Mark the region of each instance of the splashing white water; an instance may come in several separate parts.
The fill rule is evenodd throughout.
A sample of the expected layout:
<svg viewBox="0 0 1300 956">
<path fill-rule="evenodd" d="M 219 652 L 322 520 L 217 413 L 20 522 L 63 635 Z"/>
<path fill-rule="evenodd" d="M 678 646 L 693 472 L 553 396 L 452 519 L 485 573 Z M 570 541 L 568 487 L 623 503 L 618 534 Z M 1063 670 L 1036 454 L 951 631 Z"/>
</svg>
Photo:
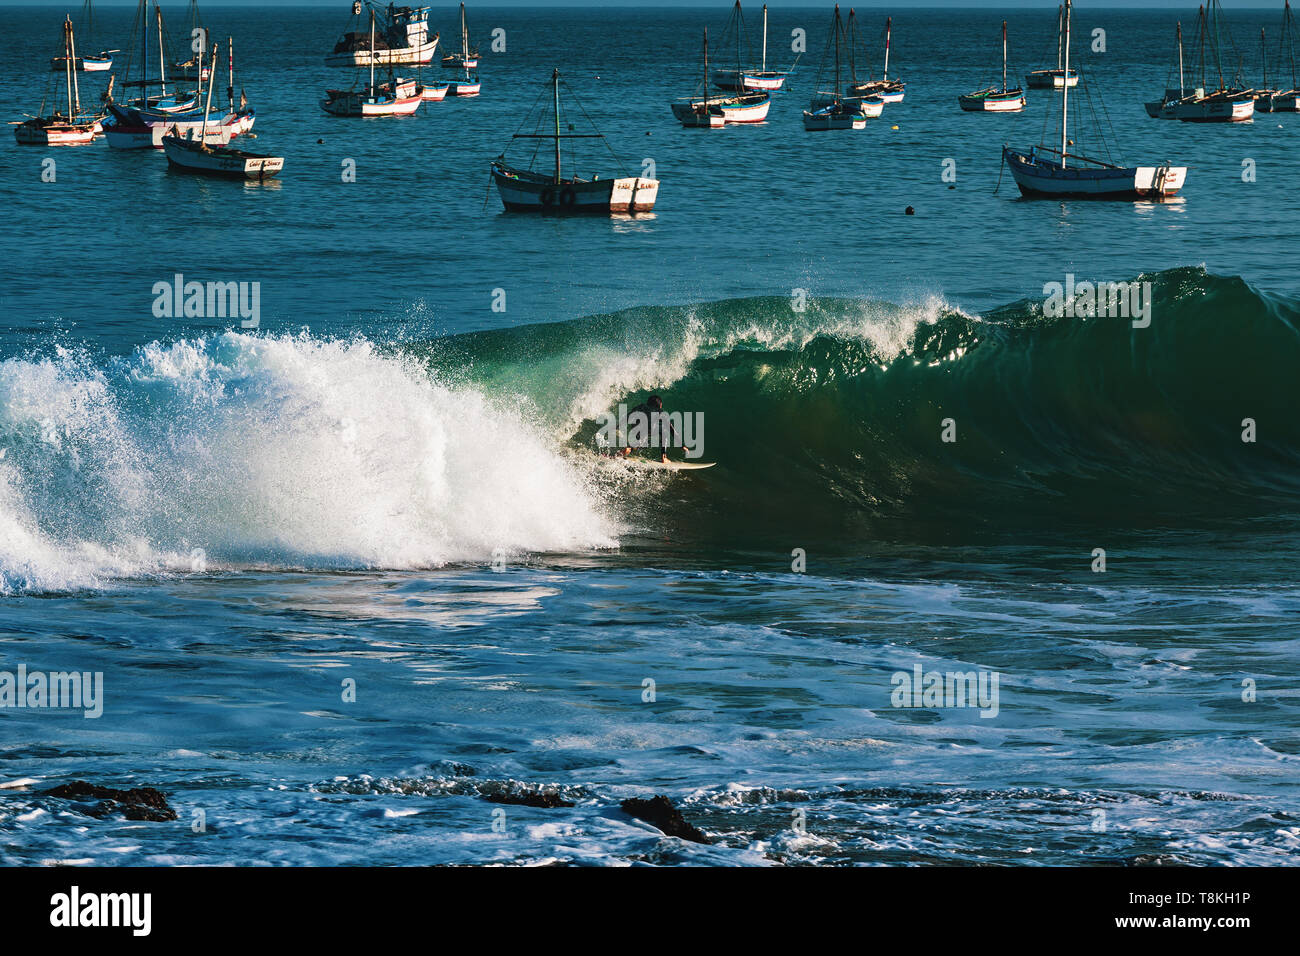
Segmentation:
<svg viewBox="0 0 1300 956">
<path fill-rule="evenodd" d="M 191 569 L 197 559 L 209 569 L 228 567 L 410 568 L 488 559 L 498 552 L 566 551 L 615 546 L 616 529 L 581 476 L 531 422 L 470 388 L 447 388 L 400 359 L 382 355 L 369 343 L 229 334 L 148 347 L 99 369 L 87 358 L 62 351 L 46 359 L 10 359 L 0 367 L 0 591 L 87 588 L 114 577 Z"/>
</svg>

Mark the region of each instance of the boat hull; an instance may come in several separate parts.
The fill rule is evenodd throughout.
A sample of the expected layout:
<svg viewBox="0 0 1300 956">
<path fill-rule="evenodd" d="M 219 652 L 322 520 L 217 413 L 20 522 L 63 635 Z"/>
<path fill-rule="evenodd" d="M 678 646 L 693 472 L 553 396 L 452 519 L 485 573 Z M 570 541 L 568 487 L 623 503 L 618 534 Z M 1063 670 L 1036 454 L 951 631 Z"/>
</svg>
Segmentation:
<svg viewBox="0 0 1300 956">
<path fill-rule="evenodd" d="M 449 81 L 447 95 L 460 97 L 475 96 L 479 95 L 481 91 L 481 82 L 476 78 L 469 80 Z"/>
<path fill-rule="evenodd" d="M 114 58 L 110 55 L 105 54 L 98 56 L 81 56 L 75 58 L 75 67 L 78 72 L 99 72 L 111 70 Z M 66 57 L 53 57 L 51 61 L 51 72 L 64 72 L 66 68 Z"/>
<path fill-rule="evenodd" d="M 332 95 L 321 101 L 321 108 L 329 114 L 342 117 L 362 117 L 369 118 L 387 116 L 405 116 L 415 113 L 423 101 L 423 96 L 417 93 L 411 95 L 395 97 L 382 95 L 372 96 L 357 92 L 345 91 L 330 91 Z"/>
<path fill-rule="evenodd" d="M 958 97 L 960 108 L 966 112 L 1004 113 L 1019 112 L 1023 110 L 1026 104 L 1026 99 L 1022 89 L 1006 90 L 985 90 Z"/>
<path fill-rule="evenodd" d="M 670 105 L 675 117 L 687 128 L 723 128 L 726 124 L 725 118 L 720 111 L 711 107 L 705 108 L 702 104 L 698 106 L 693 106 L 689 103 L 675 103 Z"/>
<path fill-rule="evenodd" d="M 551 178 L 493 163 L 492 175 L 505 209 L 511 212 L 526 212 L 559 215 L 601 215 L 646 213 L 653 210 L 659 185 L 657 180 L 638 177 L 576 181 L 567 181 L 557 186 Z"/>
<path fill-rule="evenodd" d="M 810 112 L 820 112 L 832 106 L 838 102 L 856 110 L 865 118 L 879 118 L 883 113 L 885 102 L 877 95 L 849 95 L 837 97 L 833 94 L 825 91 L 814 94 L 810 107 Z"/>
<path fill-rule="evenodd" d="M 878 80 L 849 86 L 848 92 L 851 96 L 861 98 L 873 97 L 886 104 L 903 102 L 905 95 L 905 88 L 906 84 L 902 81 L 894 81 Z"/>
<path fill-rule="evenodd" d="M 1082 166 L 1062 168 L 1059 162 L 1004 147 L 1004 160 L 1022 194 L 1027 197 L 1128 200 L 1169 198 L 1175 195 L 1185 182 L 1187 168 L 1171 166 L 1147 167 L 1106 167 Z"/>
<path fill-rule="evenodd" d="M 230 148 L 201 148 L 195 143 L 168 135 L 164 140 L 164 149 L 171 167 L 187 172 L 221 178 L 249 180 L 263 180 L 277 176 L 284 166 L 283 158 L 250 153 Z"/>
<path fill-rule="evenodd" d="M 805 131 L 861 130 L 866 128 L 866 116 L 849 104 L 842 104 L 802 112 Z"/>
<path fill-rule="evenodd" d="M 773 92 L 782 90 L 787 74 L 783 72 L 771 71 L 739 71 L 734 70 L 715 70 L 712 74 L 713 84 L 720 89 L 732 92 Z"/>
<path fill-rule="evenodd" d="M 82 123 L 40 122 L 34 120 L 15 125 L 15 136 L 18 143 L 22 145 L 49 146 L 72 146 L 87 145 L 93 142 L 97 134 L 97 123 Z"/>
<path fill-rule="evenodd" d="M 448 94 L 449 90 L 449 84 L 442 83 L 428 85 L 420 87 L 420 96 L 426 102 L 438 102 L 444 100 Z"/>
<path fill-rule="evenodd" d="M 1054 70 L 1041 70 L 1033 71 L 1025 75 L 1025 89 L 1060 89 L 1066 86 L 1067 81 L 1064 70 L 1058 69 Z M 1069 70 L 1068 87 L 1073 88 L 1078 85 L 1079 77 L 1076 71 Z"/>
<path fill-rule="evenodd" d="M 1230 98 L 1211 96 L 1201 98 L 1191 98 L 1174 102 L 1171 106 L 1175 119 L 1186 122 L 1199 122 L 1206 123 L 1215 122 L 1226 123 L 1247 122 L 1253 119 L 1255 108 L 1255 100 L 1247 96 Z"/>
<path fill-rule="evenodd" d="M 709 110 L 719 112 L 727 124 L 749 124 L 765 122 L 772 101 L 767 93 L 750 93 L 746 94 L 709 98 L 706 103 Z M 706 104 L 705 98 L 694 98 L 684 103 L 673 104 L 674 113 L 680 118 L 679 108 L 695 111 L 704 108 Z"/>
</svg>

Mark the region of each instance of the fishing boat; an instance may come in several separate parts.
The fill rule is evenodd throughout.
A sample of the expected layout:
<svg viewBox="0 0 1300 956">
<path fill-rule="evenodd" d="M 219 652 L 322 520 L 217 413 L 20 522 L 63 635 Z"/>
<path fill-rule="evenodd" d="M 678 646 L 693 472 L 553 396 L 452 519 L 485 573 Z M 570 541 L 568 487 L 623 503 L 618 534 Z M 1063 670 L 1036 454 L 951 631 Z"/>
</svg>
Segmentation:
<svg viewBox="0 0 1300 956">
<path fill-rule="evenodd" d="M 725 118 L 721 110 L 710 103 L 709 96 L 709 88 L 708 31 L 706 26 L 703 37 L 703 75 L 701 85 L 703 92 L 703 99 L 686 98 L 681 102 L 672 104 L 673 113 L 683 125 L 690 128 L 722 128 L 725 124 Z"/>
<path fill-rule="evenodd" d="M 113 63 L 113 54 L 120 50 L 104 50 L 92 55 L 84 53 L 76 56 L 72 61 L 77 72 L 99 72 L 111 70 Z M 95 30 L 92 0 L 85 0 L 82 13 L 80 34 L 91 48 Z M 61 73 L 66 71 L 67 53 L 51 58 L 51 71 Z"/>
<path fill-rule="evenodd" d="M 63 25 L 64 71 L 66 86 L 66 112 L 55 110 L 48 116 L 40 115 L 15 123 L 15 138 L 20 145 L 65 146 L 91 144 L 101 129 L 100 118 L 82 112 L 76 66 L 77 59 L 72 18 L 67 17 Z"/>
<path fill-rule="evenodd" d="M 174 78 L 202 82 L 206 82 L 210 79 L 212 71 L 204 61 L 204 56 L 209 47 L 209 34 L 201 19 L 196 0 L 190 0 L 187 12 L 187 26 L 181 49 L 197 47 L 193 56 L 186 60 L 173 62 L 170 68 L 170 73 Z"/>
<path fill-rule="evenodd" d="M 160 121 L 173 115 L 196 110 L 200 103 L 197 91 L 183 90 L 174 85 L 170 94 L 167 88 L 167 40 L 160 6 L 155 2 L 154 27 L 150 27 L 147 0 L 140 0 L 131 42 L 127 47 L 133 47 L 137 32 L 140 40 L 140 78 L 136 80 L 125 79 L 121 85 L 127 89 L 138 88 L 142 95 L 119 104 L 110 101 L 107 106 L 111 115 L 108 123 L 118 124 L 126 121 L 118 114 L 122 110 L 136 110 L 143 119 Z M 148 77 L 150 56 L 148 44 L 150 32 L 157 32 L 159 78 L 153 81 Z M 129 75 L 132 65 L 129 59 L 123 75 Z M 158 86 L 158 94 L 149 93 L 152 86 Z M 110 146 L 115 141 L 110 138 Z"/>
<path fill-rule="evenodd" d="M 476 45 L 472 50 L 469 46 L 465 3 L 460 3 L 460 22 L 462 41 L 461 51 L 453 51 L 443 56 L 441 60 L 441 67 L 449 69 L 471 70 L 478 68 L 480 55 Z"/>
<path fill-rule="evenodd" d="M 390 75 L 390 82 L 382 85 L 376 83 L 375 73 L 376 61 L 372 58 L 369 65 L 369 82 L 364 89 L 329 89 L 321 103 L 322 110 L 332 115 L 344 117 L 375 117 L 397 115 L 410 115 L 416 112 L 424 99 L 414 80 L 400 80 Z M 370 30 L 373 38 L 376 28 L 375 10 L 370 9 Z"/>
<path fill-rule="evenodd" d="M 429 7 L 394 6 L 391 2 L 383 9 L 371 0 L 353 0 L 352 17 L 342 36 L 325 59 L 326 66 L 359 68 L 373 66 L 425 65 L 433 60 L 439 41 L 438 33 L 429 37 L 428 26 Z M 383 22 L 383 29 L 377 33 L 364 27 L 362 17 L 368 10 L 372 27 L 377 13 Z"/>
<path fill-rule="evenodd" d="M 1291 75 L 1290 89 L 1269 91 L 1267 96 L 1257 98 L 1256 103 L 1258 109 L 1269 112 L 1300 112 L 1300 84 L 1297 80 L 1297 72 L 1295 50 L 1295 21 L 1289 0 L 1285 0 L 1284 17 L 1278 55 L 1279 62 L 1289 63 Z"/>
<path fill-rule="evenodd" d="M 1184 51 L 1181 21 L 1176 26 L 1176 39 L 1179 87 L 1173 88 L 1167 86 L 1161 101 L 1147 101 L 1144 105 L 1149 117 L 1172 120 L 1177 119 L 1175 108 L 1176 104 L 1191 96 L 1203 95 L 1204 89 L 1190 89 L 1185 86 Z"/>
<path fill-rule="evenodd" d="M 889 80 L 890 60 L 892 41 L 892 17 L 887 17 L 884 35 L 884 55 L 883 76 L 881 80 L 870 79 L 864 83 L 856 84 L 849 91 L 852 96 L 864 98 L 875 97 L 884 103 L 898 103 L 904 100 L 906 83 L 899 79 Z"/>
<path fill-rule="evenodd" d="M 645 213 L 652 211 L 657 198 L 659 180 L 642 177 L 609 178 L 566 176 L 562 167 L 562 142 L 584 139 L 605 139 L 597 130 L 589 134 L 560 131 L 573 128 L 562 124 L 560 104 L 560 76 L 557 68 L 551 76 L 553 118 L 547 117 L 544 109 L 538 111 L 534 131 L 530 133 L 516 132 L 510 141 L 525 140 L 534 142 L 533 161 L 535 165 L 543 140 L 554 140 L 554 169 L 545 173 L 508 164 L 504 153 L 491 164 L 491 174 L 506 211 L 554 214 L 587 214 L 600 215 Z M 527 116 L 521 129 L 528 124 Z"/>
<path fill-rule="evenodd" d="M 1008 52 L 1007 33 L 1007 21 L 1002 22 L 1002 78 L 1000 86 L 990 86 L 972 93 L 959 96 L 959 105 L 964 112 L 1019 112 L 1024 109 L 1026 102 L 1024 91 L 1021 87 L 1007 88 L 1007 56 Z"/>
<path fill-rule="evenodd" d="M 855 10 L 851 7 L 846 23 L 845 33 L 849 75 L 848 84 L 837 100 L 832 91 L 820 90 L 814 93 L 810 107 L 813 113 L 838 103 L 857 108 L 864 118 L 876 118 L 883 114 L 885 102 L 876 92 L 859 92 L 872 89 L 871 82 L 861 82 L 858 75 L 857 54 L 859 43 L 859 35 Z M 869 63 L 864 59 L 870 72 Z"/>
<path fill-rule="evenodd" d="M 195 136 L 187 136 L 178 131 L 170 131 L 163 139 L 164 148 L 170 167 L 179 171 L 203 175 L 259 181 L 276 176 L 283 168 L 284 158 L 249 152 L 224 146 L 210 146 L 206 140 L 206 127 L 211 108 L 212 88 L 210 83 L 205 104 L 203 125 Z M 213 47 L 211 63 L 208 67 L 210 77 L 214 72 L 219 44 Z"/>
<path fill-rule="evenodd" d="M 459 58 L 456 64 L 448 64 L 445 57 L 442 65 L 446 68 L 454 67 L 463 70 L 464 76 L 447 82 L 449 96 L 478 96 L 481 91 L 481 84 L 477 74 L 472 71 L 478 64 L 477 51 L 470 51 L 464 5 L 462 2 L 461 7 L 461 48 Z"/>
<path fill-rule="evenodd" d="M 1056 69 L 1042 69 L 1032 71 L 1025 75 L 1025 89 L 1058 89 L 1066 85 L 1074 88 L 1078 83 L 1078 76 L 1077 71 L 1066 72 L 1062 67 L 1061 24 L 1063 13 L 1063 6 L 1058 6 Z"/>
<path fill-rule="evenodd" d="M 725 91 L 739 92 L 756 91 L 773 92 L 781 90 L 790 71 L 768 71 L 767 65 L 768 9 L 764 3 L 761 56 L 759 69 L 742 69 L 739 65 L 733 69 L 714 69 L 712 76 L 714 85 Z M 741 42 L 748 46 L 740 0 L 736 1 L 724 38 L 724 47 L 730 35 L 734 32 L 736 44 L 738 64 Z"/>
<path fill-rule="evenodd" d="M 817 87 L 808 110 L 803 111 L 803 120 L 806 131 L 855 130 L 865 129 L 867 118 L 859 102 L 847 102 L 842 91 L 842 69 L 841 46 L 846 37 L 838 3 L 834 9 L 831 33 L 824 51 L 818 77 Z M 833 81 L 829 89 L 823 88 L 822 75 L 831 49 L 833 49 Z"/>
<path fill-rule="evenodd" d="M 1246 122 L 1253 119 L 1255 107 L 1254 93 L 1237 85 L 1228 86 L 1223 73 L 1220 30 L 1222 15 L 1219 0 L 1210 0 L 1208 6 L 1202 5 L 1198 14 L 1198 65 L 1200 84 L 1195 90 L 1170 104 L 1166 98 L 1166 107 L 1172 111 L 1174 119 L 1186 122 L 1209 123 L 1227 123 Z M 1218 82 L 1212 90 L 1206 80 L 1211 58 Z M 1236 56 L 1235 48 L 1231 53 Z"/>
<path fill-rule="evenodd" d="M 1157 166 L 1129 167 L 1071 152 L 1073 142 L 1069 136 L 1069 85 L 1060 87 L 1060 106 L 1059 147 L 1042 144 L 1027 149 L 1003 148 L 1003 158 L 1022 195 L 1026 197 L 1112 199 L 1169 198 L 1176 194 L 1186 180 L 1186 167 L 1165 164 Z M 1072 1 L 1065 0 L 1062 22 L 1063 66 L 1069 70 Z M 1081 82 L 1080 87 L 1086 93 L 1086 86 Z"/>
</svg>

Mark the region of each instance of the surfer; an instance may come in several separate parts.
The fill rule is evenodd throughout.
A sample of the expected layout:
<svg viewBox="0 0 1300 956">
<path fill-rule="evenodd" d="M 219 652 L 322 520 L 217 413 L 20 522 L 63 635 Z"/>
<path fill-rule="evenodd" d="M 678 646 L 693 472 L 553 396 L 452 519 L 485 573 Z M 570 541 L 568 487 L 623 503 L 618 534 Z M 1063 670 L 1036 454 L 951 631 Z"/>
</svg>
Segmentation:
<svg viewBox="0 0 1300 956">
<path fill-rule="evenodd" d="M 635 407 L 628 416 L 628 422 L 644 422 L 648 439 L 642 448 L 651 453 L 657 448 L 661 462 L 668 462 L 667 447 L 680 447 L 684 454 L 687 449 L 682 437 L 664 412 L 662 398 L 656 394 L 652 394 L 641 404 Z M 626 443 L 622 450 L 622 456 L 630 457 L 634 448 Z M 635 418 L 639 413 L 642 417 L 639 421 Z M 624 441 L 628 442 L 628 437 L 624 434 Z"/>
</svg>

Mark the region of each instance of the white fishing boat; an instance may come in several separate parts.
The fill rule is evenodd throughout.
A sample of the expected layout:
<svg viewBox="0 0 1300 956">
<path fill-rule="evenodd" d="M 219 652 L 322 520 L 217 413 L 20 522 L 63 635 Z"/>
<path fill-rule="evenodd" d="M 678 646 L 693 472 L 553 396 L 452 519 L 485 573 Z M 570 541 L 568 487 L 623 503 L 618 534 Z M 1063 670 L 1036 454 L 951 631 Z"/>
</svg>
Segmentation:
<svg viewBox="0 0 1300 956">
<path fill-rule="evenodd" d="M 376 83 L 375 73 L 376 63 L 372 58 L 369 67 L 369 82 L 364 89 L 329 89 L 321 103 L 322 110 L 333 115 L 343 117 L 371 117 L 412 115 L 424 101 L 422 92 L 414 80 L 400 80 L 390 75 L 389 83 L 381 85 Z M 371 35 L 376 35 L 375 13 L 372 8 L 369 15 Z"/>
<path fill-rule="evenodd" d="M 361 68 L 372 66 L 388 67 L 407 65 L 425 65 L 433 60 L 439 41 L 438 34 L 429 35 L 428 26 L 429 6 L 397 6 L 391 3 L 382 8 L 372 0 L 353 0 L 352 17 L 345 32 L 325 59 L 326 66 Z M 383 21 L 382 31 L 364 29 L 364 15 L 368 12 L 372 27 L 377 14 Z"/>
<path fill-rule="evenodd" d="M 111 70 L 113 63 L 113 54 L 120 50 L 103 50 L 95 54 L 82 53 L 71 59 L 77 72 L 101 72 Z M 79 33 L 83 39 L 83 46 L 93 48 L 95 33 L 95 27 L 92 0 L 85 0 Z M 66 54 L 51 58 L 51 71 L 59 73 L 65 72 L 68 58 Z"/>
<path fill-rule="evenodd" d="M 842 92 L 842 64 L 841 47 L 845 40 L 845 31 L 838 4 L 834 8 L 831 31 L 819 70 L 817 86 L 808 110 L 802 111 L 805 131 L 860 130 L 865 128 L 867 119 L 860 101 L 847 102 Z M 832 83 L 828 89 L 824 87 L 822 80 L 829 54 L 833 48 L 833 66 Z"/>
<path fill-rule="evenodd" d="M 768 9 L 763 5 L 763 20 L 761 58 L 758 69 L 743 68 L 739 65 L 741 44 L 748 45 L 748 39 L 745 30 L 740 0 L 736 1 L 722 44 L 725 49 L 733 32 L 736 44 L 738 65 L 733 69 L 714 69 L 712 76 L 714 85 L 723 90 L 737 92 L 773 92 L 781 90 L 790 71 L 768 71 L 767 65 Z"/>
<path fill-rule="evenodd" d="M 1066 85 L 1074 88 L 1078 83 L 1078 74 L 1076 70 L 1067 72 L 1062 68 L 1061 27 L 1063 12 L 1063 6 L 1058 6 L 1058 19 L 1056 65 L 1056 69 L 1043 69 L 1031 71 L 1025 75 L 1025 89 L 1058 89 Z"/>
<path fill-rule="evenodd" d="M 562 123 L 560 108 L 560 75 L 555 69 L 551 78 L 553 110 L 553 122 L 549 125 L 543 111 L 538 117 L 531 133 L 515 133 L 511 140 L 552 140 L 554 144 L 554 168 L 545 173 L 508 164 L 504 153 L 491 164 L 491 175 L 506 210 L 512 212 L 528 212 L 561 215 L 581 214 L 600 215 L 645 213 L 653 210 L 659 186 L 659 180 L 642 177 L 600 178 L 563 174 L 561 144 L 568 140 L 605 139 L 598 131 L 588 134 L 561 131 L 572 128 Z M 539 150 L 534 148 L 534 160 Z"/>
<path fill-rule="evenodd" d="M 892 42 L 892 17 L 887 17 L 884 35 L 884 63 L 882 80 L 870 79 L 863 83 L 856 83 L 849 90 L 850 95 L 863 98 L 875 97 L 884 103 L 898 103 L 904 101 L 906 83 L 900 79 L 889 79 Z M 854 19 L 853 10 L 850 11 L 850 20 Z M 853 45 L 856 46 L 856 37 Z"/>
<path fill-rule="evenodd" d="M 709 96 L 709 58 L 708 31 L 706 26 L 703 36 L 703 73 L 701 85 L 703 92 L 702 101 L 687 96 L 683 101 L 671 105 L 674 115 L 687 128 L 721 128 L 725 126 L 725 119 L 721 110 L 710 103 Z"/>
<path fill-rule="evenodd" d="M 1003 158 L 1022 195 L 1027 197 L 1113 199 L 1170 198 L 1185 184 L 1187 167 L 1170 165 L 1127 167 L 1107 161 L 1087 157 L 1070 151 L 1073 143 L 1069 136 L 1069 85 L 1060 88 L 1060 106 L 1059 147 L 1044 144 L 1026 149 L 1003 148 Z M 1065 0 L 1062 22 L 1063 64 L 1069 70 L 1072 0 Z"/>
<path fill-rule="evenodd" d="M 1172 112 L 1172 118 L 1185 122 L 1208 123 L 1229 123 L 1246 122 L 1254 119 L 1255 99 L 1253 92 L 1237 85 L 1229 86 L 1223 73 L 1220 23 L 1222 16 L 1219 0 L 1210 0 L 1208 7 L 1203 4 L 1198 13 L 1198 68 L 1200 80 L 1199 86 L 1189 94 L 1170 102 L 1167 90 L 1161 115 L 1167 110 Z M 1207 82 L 1207 72 L 1212 68 L 1217 76 L 1217 87 L 1211 88 Z M 1179 36 L 1180 87 L 1185 86 L 1182 76 L 1181 30 Z M 1230 52 L 1236 58 L 1235 49 Z"/>
<path fill-rule="evenodd" d="M 468 32 L 465 5 L 460 3 L 460 24 L 462 40 L 462 46 L 460 50 L 451 52 L 443 56 L 441 60 L 441 66 L 448 69 L 471 70 L 478 68 L 480 55 L 477 46 L 471 49 L 468 42 Z"/>
<path fill-rule="evenodd" d="M 64 75 L 66 86 L 66 111 L 53 110 L 50 116 L 39 115 L 15 123 L 15 138 L 20 145 L 63 146 L 86 145 L 92 143 L 102 126 L 97 116 L 84 113 L 81 107 L 79 85 L 75 65 L 77 59 L 73 24 L 69 16 L 63 25 Z"/>
<path fill-rule="evenodd" d="M 1289 0 L 1285 0 L 1284 17 L 1278 55 L 1279 62 L 1289 64 L 1291 81 L 1289 89 L 1270 90 L 1266 96 L 1257 98 L 1256 104 L 1258 109 L 1269 112 L 1300 112 L 1300 83 L 1297 79 L 1297 71 L 1295 49 L 1295 21 Z"/>
<path fill-rule="evenodd" d="M 478 65 L 477 53 L 470 50 L 464 4 L 461 3 L 461 47 L 459 59 L 456 64 L 449 64 L 444 60 L 443 67 L 454 66 L 462 70 L 464 75 L 448 81 L 448 95 L 459 97 L 478 96 L 481 91 L 481 84 L 477 74 L 471 71 Z"/>
<path fill-rule="evenodd" d="M 210 84 L 204 111 L 204 125 L 192 138 L 172 130 L 163 139 L 164 149 L 170 166 L 179 171 L 203 175 L 248 180 L 264 180 L 278 175 L 284 164 L 284 158 L 253 153 L 224 146 L 211 146 L 206 141 L 206 121 L 211 108 L 212 88 Z M 213 47 L 210 71 L 214 73 L 219 44 Z"/>
<path fill-rule="evenodd" d="M 960 109 L 967 112 L 1004 113 L 1022 111 L 1027 103 L 1022 87 L 1007 88 L 1007 60 L 1008 54 L 1007 23 L 1004 19 L 1002 26 L 1002 69 L 1001 86 L 993 85 L 975 92 L 958 96 Z"/>
</svg>

